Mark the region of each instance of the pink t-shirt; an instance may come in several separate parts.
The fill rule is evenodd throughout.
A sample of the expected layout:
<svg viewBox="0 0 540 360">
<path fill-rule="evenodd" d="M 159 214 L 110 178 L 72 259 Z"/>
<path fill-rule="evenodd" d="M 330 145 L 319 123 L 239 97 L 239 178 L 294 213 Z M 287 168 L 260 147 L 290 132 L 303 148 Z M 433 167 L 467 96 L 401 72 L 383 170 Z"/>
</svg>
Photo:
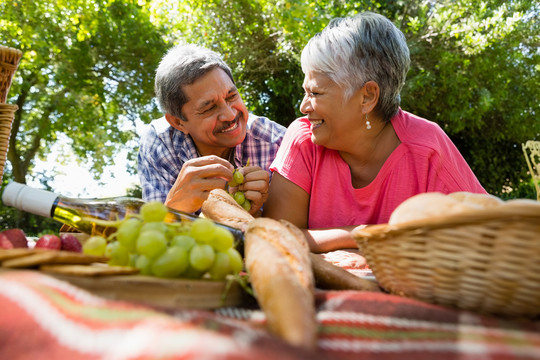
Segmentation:
<svg viewBox="0 0 540 360">
<path fill-rule="evenodd" d="M 388 158 L 374 180 L 365 187 L 356 190 L 352 185 L 350 169 L 337 151 L 313 144 L 311 137 L 310 122 L 305 118 L 296 119 L 289 127 L 277 155 L 270 168 L 304 189 L 310 196 L 308 227 L 312 229 L 354 225 L 387 223 L 392 212 L 399 204 L 408 198 L 419 193 L 436 191 L 444 193 L 463 191 L 478 193 L 487 193 L 451 140 L 437 124 L 401 110 L 390 120 L 401 143 Z"/>
</svg>

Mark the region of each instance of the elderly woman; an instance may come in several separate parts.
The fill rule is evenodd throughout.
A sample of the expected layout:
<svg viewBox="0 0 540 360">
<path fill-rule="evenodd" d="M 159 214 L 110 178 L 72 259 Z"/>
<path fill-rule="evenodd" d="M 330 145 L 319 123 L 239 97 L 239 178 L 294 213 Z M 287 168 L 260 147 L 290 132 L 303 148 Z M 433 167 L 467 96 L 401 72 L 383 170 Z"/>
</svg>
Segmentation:
<svg viewBox="0 0 540 360">
<path fill-rule="evenodd" d="M 273 178 L 263 216 L 287 220 L 305 230 L 313 252 L 323 252 L 345 248 L 357 248 L 349 233 L 350 229 L 362 224 L 387 223 L 392 212 L 401 202 L 418 193 L 438 191 L 444 193 L 459 191 L 486 193 L 483 188 L 454 144 L 437 124 L 400 109 L 400 95 L 410 63 L 409 52 L 404 35 L 384 16 L 367 12 L 354 17 L 334 19 L 324 30 L 309 41 L 301 55 L 302 69 L 305 75 L 303 86 L 305 93 L 300 109 L 305 116 L 294 121 L 289 127 L 272 166 Z"/>
</svg>

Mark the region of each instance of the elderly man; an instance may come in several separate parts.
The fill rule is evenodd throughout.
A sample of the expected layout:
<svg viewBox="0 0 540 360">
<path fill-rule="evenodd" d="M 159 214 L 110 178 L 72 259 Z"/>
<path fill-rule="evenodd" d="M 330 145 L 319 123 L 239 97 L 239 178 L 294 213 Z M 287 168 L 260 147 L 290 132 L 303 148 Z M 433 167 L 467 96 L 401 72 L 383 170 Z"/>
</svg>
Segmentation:
<svg viewBox="0 0 540 360">
<path fill-rule="evenodd" d="M 152 121 L 141 136 L 138 158 L 138 169 L 143 192 L 143 199 L 147 201 L 156 200 L 164 202 L 167 206 L 186 212 L 197 212 L 210 191 L 216 188 L 224 188 L 232 178 L 234 169 L 241 167 L 244 178 L 241 188 L 251 203 L 250 213 L 255 214 L 259 211 L 267 198 L 270 174 L 268 169 L 274 158 L 285 132 L 284 127 L 266 118 L 249 114 L 235 85 L 230 68 L 217 53 L 196 45 L 178 45 L 169 50 L 160 63 L 156 73 L 155 84 L 156 97 L 165 117 Z"/>
</svg>

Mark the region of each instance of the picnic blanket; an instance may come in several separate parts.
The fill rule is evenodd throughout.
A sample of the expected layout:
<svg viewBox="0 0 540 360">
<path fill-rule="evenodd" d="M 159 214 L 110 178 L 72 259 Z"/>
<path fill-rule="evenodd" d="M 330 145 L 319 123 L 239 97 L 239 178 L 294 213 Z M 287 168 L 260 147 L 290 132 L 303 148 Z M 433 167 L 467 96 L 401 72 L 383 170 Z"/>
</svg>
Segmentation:
<svg viewBox="0 0 540 360">
<path fill-rule="evenodd" d="M 295 348 L 272 336 L 266 331 L 264 314 L 257 308 L 224 308 L 214 311 L 190 310 L 161 311 L 131 303 L 109 300 L 96 296 L 62 281 L 35 271 L 26 270 L 0 273 L 0 359 L 276 359 L 416 359 L 540 359 L 540 321 L 496 318 L 442 307 L 388 294 L 353 291 L 321 291 L 317 293 L 318 347 L 315 352 Z"/>
</svg>

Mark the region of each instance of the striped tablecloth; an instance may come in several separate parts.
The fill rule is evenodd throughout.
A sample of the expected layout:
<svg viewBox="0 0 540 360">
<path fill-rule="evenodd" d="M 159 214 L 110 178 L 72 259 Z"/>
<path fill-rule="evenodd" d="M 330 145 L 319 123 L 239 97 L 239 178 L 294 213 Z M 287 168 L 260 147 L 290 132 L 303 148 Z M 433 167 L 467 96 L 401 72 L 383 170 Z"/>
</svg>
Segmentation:
<svg viewBox="0 0 540 360">
<path fill-rule="evenodd" d="M 352 291 L 322 291 L 317 293 L 318 350 L 310 351 L 294 348 L 271 336 L 265 330 L 265 316 L 260 310 L 244 308 L 223 308 L 213 312 L 187 310 L 164 312 L 134 304 L 103 299 L 50 276 L 31 271 L 0 272 L 0 359 L 276 359 L 415 359 L 540 359 L 540 321 L 508 319 L 489 317 L 428 304 L 387 294 Z"/>
</svg>

